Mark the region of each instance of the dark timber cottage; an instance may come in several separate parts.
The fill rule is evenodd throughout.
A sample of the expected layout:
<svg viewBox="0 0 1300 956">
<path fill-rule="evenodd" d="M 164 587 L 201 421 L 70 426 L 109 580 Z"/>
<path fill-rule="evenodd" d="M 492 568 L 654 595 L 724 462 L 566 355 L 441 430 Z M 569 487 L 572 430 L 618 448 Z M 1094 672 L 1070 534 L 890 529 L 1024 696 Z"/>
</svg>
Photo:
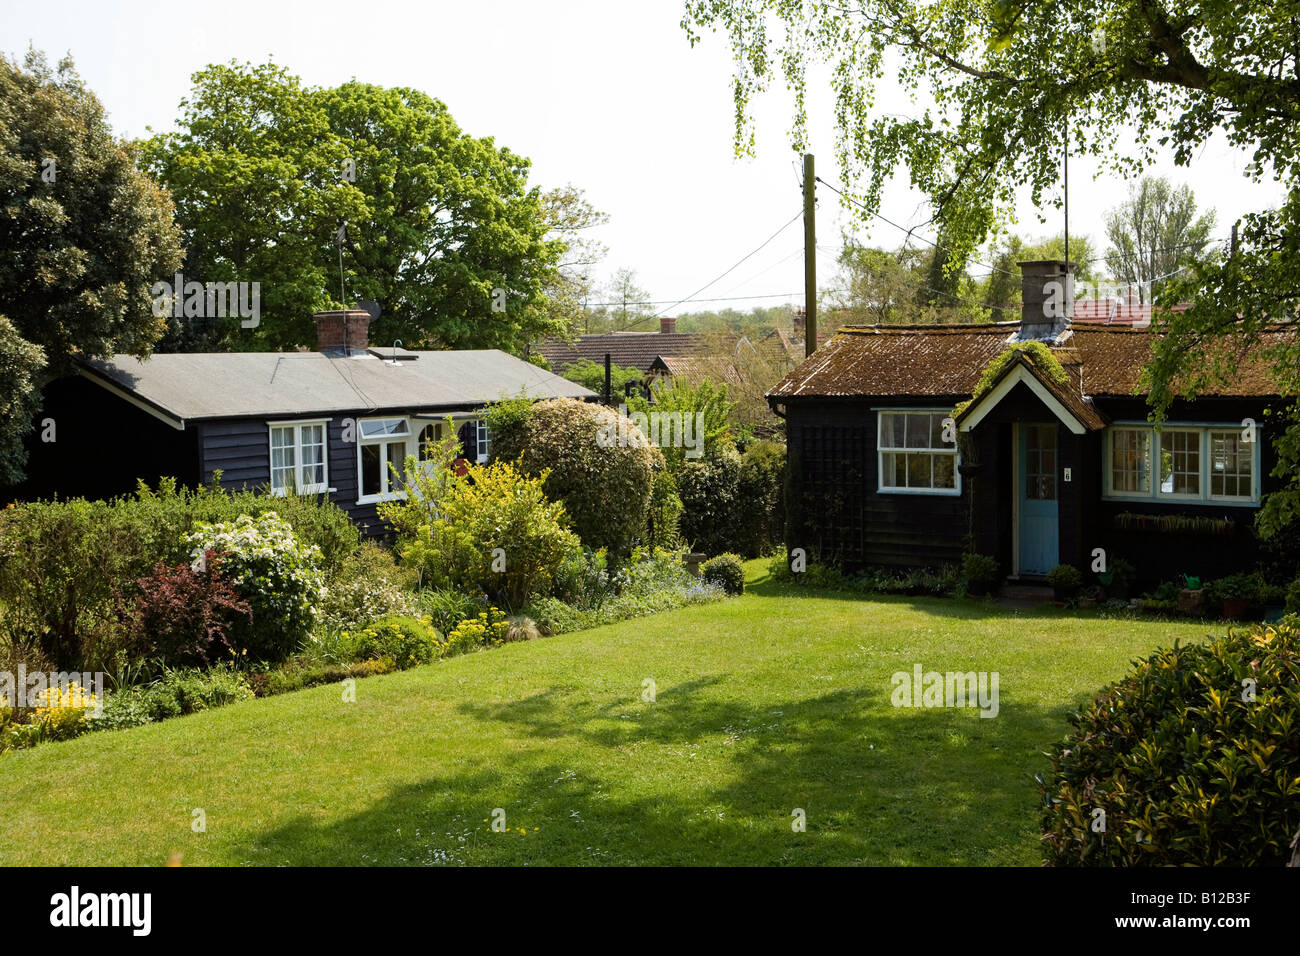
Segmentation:
<svg viewBox="0 0 1300 956">
<path fill-rule="evenodd" d="M 1156 334 L 1145 328 L 1044 319 L 1044 288 L 1065 278 L 1065 262 L 1022 262 L 1022 320 L 983 325 L 846 327 L 768 392 L 769 403 L 787 422 L 791 477 L 788 546 L 852 568 L 874 565 L 918 566 L 957 562 L 966 550 L 994 556 L 1012 578 L 1035 578 L 1062 562 L 1088 571 L 1095 547 L 1134 563 L 1145 583 L 1186 573 L 1213 576 L 1249 569 L 1257 553 L 1252 524 L 1262 496 L 1272 490 L 1274 457 L 1263 411 L 1277 400 L 1277 389 L 1263 361 L 1242 355 L 1233 382 L 1191 401 L 1177 401 L 1160 433 L 1153 431 L 1138 380 Z M 970 400 L 984 369 L 1014 341 L 1043 341 L 1065 371 L 1065 384 L 1019 355 L 979 397 L 953 417 L 956 404 Z M 1281 327 L 1269 335 L 1295 334 Z"/>
<path fill-rule="evenodd" d="M 390 480 L 388 462 L 399 466 L 429 438 L 440 437 L 445 418 L 453 418 L 467 460 L 486 461 L 491 439 L 478 415 L 485 404 L 507 397 L 596 399 L 593 392 L 501 351 L 413 351 L 368 345 L 369 314 L 360 310 L 317 314 L 318 350 L 283 353 L 159 353 L 144 361 L 128 356 L 82 363 L 78 375 L 50 383 L 29 450 L 28 481 L 7 493 L 9 498 L 64 496 L 104 497 L 133 491 L 139 478 L 154 486 L 165 475 L 191 486 L 209 482 L 218 470 L 223 488 L 269 488 L 273 491 L 325 494 L 371 532 L 381 531 L 375 505 L 402 493 Z M 40 441 L 40 422 L 48 418 L 56 424 L 56 442 Z"/>
</svg>

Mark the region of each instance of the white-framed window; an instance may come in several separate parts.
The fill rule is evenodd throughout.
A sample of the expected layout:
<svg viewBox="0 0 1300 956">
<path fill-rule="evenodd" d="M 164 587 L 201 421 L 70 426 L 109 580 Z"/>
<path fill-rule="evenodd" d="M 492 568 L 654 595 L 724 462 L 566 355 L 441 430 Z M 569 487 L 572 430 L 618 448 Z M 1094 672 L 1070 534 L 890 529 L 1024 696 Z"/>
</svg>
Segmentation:
<svg viewBox="0 0 1300 956">
<path fill-rule="evenodd" d="M 1246 442 L 1241 428 L 1227 429 L 1210 429 L 1207 435 L 1209 479 L 1208 496 L 1210 500 L 1243 501 L 1255 502 L 1259 496 L 1257 481 L 1256 451 L 1260 442 L 1257 429 L 1254 442 Z"/>
<path fill-rule="evenodd" d="M 951 409 L 878 410 L 878 491 L 893 493 L 940 494 L 960 495 L 960 477 L 958 473 L 958 452 L 953 427 L 947 430 L 952 440 L 945 440 L 945 423 L 951 419 Z"/>
<path fill-rule="evenodd" d="M 458 436 L 465 459 L 479 464 L 486 464 L 490 457 L 491 435 L 485 421 L 481 420 L 464 420 L 458 429 Z"/>
<path fill-rule="evenodd" d="M 270 454 L 270 484 L 272 493 L 277 495 L 322 493 L 328 491 L 327 462 L 327 419 L 301 422 L 268 422 Z"/>
<path fill-rule="evenodd" d="M 1105 497 L 1254 505 L 1259 503 L 1259 452 L 1260 442 L 1258 426 L 1253 429 L 1254 441 L 1247 441 L 1242 426 L 1169 423 L 1157 434 L 1150 425 L 1122 424 L 1108 428 L 1104 438 Z"/>
<path fill-rule="evenodd" d="M 1107 485 L 1109 494 L 1117 496 L 1149 497 L 1152 491 L 1151 476 L 1151 430 L 1139 428 L 1112 428 L 1107 434 L 1109 460 Z"/>
<path fill-rule="evenodd" d="M 1177 498 L 1200 499 L 1202 495 L 1202 449 L 1204 432 L 1200 429 L 1178 428 L 1164 428 L 1159 437 L 1159 496 L 1165 498 Z"/>
<path fill-rule="evenodd" d="M 358 469 L 358 504 L 401 497 L 405 495 L 400 478 L 412 436 L 410 424 L 406 418 L 393 418 L 362 419 L 357 422 Z"/>
<path fill-rule="evenodd" d="M 431 446 L 434 446 L 444 438 L 444 426 L 442 422 L 429 422 L 422 427 L 418 437 L 417 456 L 421 462 L 430 460 L 431 454 Z"/>
</svg>

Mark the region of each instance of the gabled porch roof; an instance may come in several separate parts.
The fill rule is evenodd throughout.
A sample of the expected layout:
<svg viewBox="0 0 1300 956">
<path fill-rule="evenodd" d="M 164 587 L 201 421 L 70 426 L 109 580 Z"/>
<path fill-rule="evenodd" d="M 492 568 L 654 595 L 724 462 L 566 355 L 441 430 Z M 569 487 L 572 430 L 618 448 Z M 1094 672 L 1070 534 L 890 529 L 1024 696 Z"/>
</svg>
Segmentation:
<svg viewBox="0 0 1300 956">
<path fill-rule="evenodd" d="M 1077 359 L 1058 353 L 1066 378 L 1066 383 L 1059 383 L 1043 373 L 1022 354 L 1018 354 L 1005 367 L 989 389 L 968 404 L 955 419 L 961 431 L 968 432 L 979 424 L 1018 385 L 1023 384 L 1073 433 L 1078 435 L 1104 428 L 1109 422 L 1082 393 L 1079 364 Z"/>
</svg>

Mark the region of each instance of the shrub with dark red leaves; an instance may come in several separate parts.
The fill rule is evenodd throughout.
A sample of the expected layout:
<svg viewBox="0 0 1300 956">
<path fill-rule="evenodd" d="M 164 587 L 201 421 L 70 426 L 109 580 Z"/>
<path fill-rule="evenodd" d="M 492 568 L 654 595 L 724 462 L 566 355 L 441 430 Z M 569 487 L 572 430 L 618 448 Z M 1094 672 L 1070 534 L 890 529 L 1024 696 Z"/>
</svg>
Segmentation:
<svg viewBox="0 0 1300 956">
<path fill-rule="evenodd" d="M 117 600 L 124 626 L 137 653 L 147 657 L 160 657 L 170 666 L 207 666 L 235 652 L 229 636 L 232 625 L 251 623 L 252 608 L 221 575 L 215 555 L 209 554 L 203 572 L 183 564 L 171 568 L 160 561 L 150 574 L 135 580 L 128 589 L 119 589 Z"/>
</svg>

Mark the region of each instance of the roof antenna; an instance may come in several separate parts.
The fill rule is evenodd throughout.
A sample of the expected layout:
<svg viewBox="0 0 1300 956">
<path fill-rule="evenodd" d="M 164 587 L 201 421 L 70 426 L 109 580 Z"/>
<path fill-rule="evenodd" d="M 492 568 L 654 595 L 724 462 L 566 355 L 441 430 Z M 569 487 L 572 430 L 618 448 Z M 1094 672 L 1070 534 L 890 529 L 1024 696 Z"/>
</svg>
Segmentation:
<svg viewBox="0 0 1300 956">
<path fill-rule="evenodd" d="M 340 307 L 345 310 L 347 309 L 344 281 L 343 258 L 343 243 L 346 237 L 346 226 L 343 220 L 340 218 L 338 229 L 336 233 L 336 240 L 338 247 L 340 278 Z"/>
</svg>

